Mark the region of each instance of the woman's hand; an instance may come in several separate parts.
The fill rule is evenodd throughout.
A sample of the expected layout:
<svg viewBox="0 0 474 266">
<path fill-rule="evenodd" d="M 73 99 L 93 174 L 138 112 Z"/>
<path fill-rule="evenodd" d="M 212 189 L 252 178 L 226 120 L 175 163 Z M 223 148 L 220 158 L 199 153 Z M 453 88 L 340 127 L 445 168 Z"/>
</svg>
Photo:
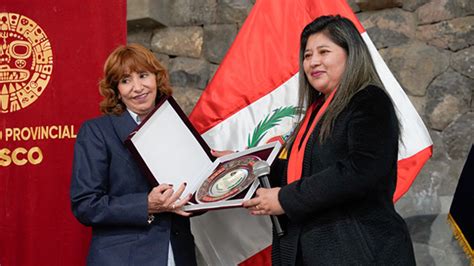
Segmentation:
<svg viewBox="0 0 474 266">
<path fill-rule="evenodd" d="M 191 213 L 183 211 L 181 208 L 191 199 L 192 195 L 190 194 L 183 199 L 180 198 L 186 187 L 186 183 L 182 183 L 176 192 L 174 192 L 173 187 L 167 184 L 161 184 L 158 186 L 154 187 L 148 195 L 148 213 L 172 212 L 182 216 L 190 216 Z"/>
<path fill-rule="evenodd" d="M 268 189 L 264 188 L 259 188 L 256 192 L 256 197 L 249 200 L 243 202 L 243 206 L 250 210 L 251 215 L 280 215 L 285 213 L 279 202 L 278 198 L 278 194 L 281 188 L 277 187 Z"/>
<path fill-rule="evenodd" d="M 220 157 L 236 152 L 234 151 L 228 150 L 220 151 L 212 150 L 211 148 L 211 154 L 215 157 Z"/>
</svg>

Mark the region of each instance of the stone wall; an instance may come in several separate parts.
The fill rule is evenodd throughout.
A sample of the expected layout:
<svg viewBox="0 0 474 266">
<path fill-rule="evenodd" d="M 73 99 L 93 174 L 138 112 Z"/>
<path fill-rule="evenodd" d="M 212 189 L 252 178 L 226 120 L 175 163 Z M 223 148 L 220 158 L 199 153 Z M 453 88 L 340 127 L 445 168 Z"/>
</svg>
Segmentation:
<svg viewBox="0 0 474 266">
<path fill-rule="evenodd" d="M 474 73 L 474 0 L 351 0 L 349 3 L 388 65 L 397 78 L 427 126 L 434 143 L 434 155 L 424 168 L 407 194 L 397 202 L 396 207 L 408 223 L 412 237 L 418 265 L 470 265 L 454 238 L 446 219 L 461 170 L 474 138 L 474 111 L 473 107 Z M 214 74 L 255 2 L 251 0 L 128 0 L 128 42 L 138 42 L 153 50 L 169 71 L 176 98 L 185 111 L 189 113 L 203 90 Z"/>
</svg>

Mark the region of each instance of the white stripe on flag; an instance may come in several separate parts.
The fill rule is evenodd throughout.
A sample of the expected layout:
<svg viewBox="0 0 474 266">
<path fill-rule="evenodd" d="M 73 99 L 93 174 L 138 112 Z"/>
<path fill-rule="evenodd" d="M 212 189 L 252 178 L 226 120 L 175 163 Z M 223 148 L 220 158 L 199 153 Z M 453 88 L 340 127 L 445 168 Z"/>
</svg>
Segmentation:
<svg viewBox="0 0 474 266">
<path fill-rule="evenodd" d="M 206 132 L 202 135 L 205 140 L 210 146 L 217 150 L 241 150 L 247 147 L 247 136 L 253 131 L 257 124 L 275 109 L 280 107 L 291 106 L 296 106 L 298 99 L 298 75 L 295 75 L 271 92 L 223 121 Z M 283 135 L 289 131 L 293 126 L 294 119 L 285 119 L 280 125 L 273 128 L 267 132 L 268 137 L 263 140 L 260 144 L 265 143 L 265 140 L 273 136 Z"/>
<path fill-rule="evenodd" d="M 269 217 L 255 216 L 249 216 L 247 209 L 227 209 L 208 212 L 201 216 L 193 217 L 191 225 L 192 232 L 196 236 L 195 241 L 198 251 L 205 261 L 203 265 L 235 265 L 254 255 L 270 245 L 272 237 L 271 232 L 271 223 Z"/>
<path fill-rule="evenodd" d="M 396 107 L 399 120 L 402 126 L 401 138 L 404 143 L 399 145 L 399 154 L 398 159 L 400 160 L 411 156 L 432 145 L 432 142 L 428 132 L 423 122 L 407 96 L 396 79 L 389 69 L 366 32 L 361 34 L 370 51 L 371 55 L 376 67 L 378 73 L 387 91 L 390 95 Z"/>
<path fill-rule="evenodd" d="M 262 217 L 250 216 L 246 209 L 230 209 L 210 212 L 192 219 L 192 231 L 197 236 L 195 239 L 196 245 L 207 265 L 236 265 L 265 248 L 271 245 L 271 224 L 268 217 Z M 240 150 L 246 148 L 248 135 L 252 132 L 257 124 L 275 109 L 283 106 L 296 105 L 298 92 L 298 75 L 296 74 L 276 89 L 225 120 L 202 135 L 205 141 L 216 150 Z M 281 124 L 268 132 L 269 137 L 284 134 L 292 128 L 294 119 L 285 119 Z"/>
</svg>

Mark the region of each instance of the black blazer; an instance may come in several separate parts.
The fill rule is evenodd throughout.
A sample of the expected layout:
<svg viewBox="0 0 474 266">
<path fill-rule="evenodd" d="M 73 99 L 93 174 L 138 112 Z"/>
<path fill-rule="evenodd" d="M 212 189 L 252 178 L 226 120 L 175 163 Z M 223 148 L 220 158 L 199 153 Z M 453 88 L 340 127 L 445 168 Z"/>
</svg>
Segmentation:
<svg viewBox="0 0 474 266">
<path fill-rule="evenodd" d="M 169 213 L 157 214 L 153 223 L 148 224 L 147 203 L 147 196 L 151 187 L 123 143 L 129 134 L 137 125 L 126 110 L 121 116 L 104 116 L 85 122 L 82 126 L 78 134 L 75 146 L 72 178 L 70 194 L 73 213 L 79 221 L 85 225 L 92 227 L 92 238 L 87 261 L 88 265 L 167 265 L 168 250 L 170 239 L 173 249 L 176 265 L 196 265 L 194 240 L 190 230 L 190 219 Z"/>
<path fill-rule="evenodd" d="M 370 86 L 356 94 L 335 122 L 331 135 L 322 145 L 318 139 L 320 127 L 317 125 L 308 142 L 304 157 L 302 179 L 287 185 L 286 177 L 286 161 L 277 161 L 272 176 L 284 173 L 279 176 L 282 187 L 279 193 L 279 200 L 286 214 L 280 217 L 287 233 L 281 238 L 274 236 L 272 257 L 274 265 L 415 265 L 412 245 L 406 224 L 400 216 L 396 213 L 392 199 L 396 184 L 398 143 L 398 121 L 391 100 L 383 90 L 377 87 Z"/>
</svg>

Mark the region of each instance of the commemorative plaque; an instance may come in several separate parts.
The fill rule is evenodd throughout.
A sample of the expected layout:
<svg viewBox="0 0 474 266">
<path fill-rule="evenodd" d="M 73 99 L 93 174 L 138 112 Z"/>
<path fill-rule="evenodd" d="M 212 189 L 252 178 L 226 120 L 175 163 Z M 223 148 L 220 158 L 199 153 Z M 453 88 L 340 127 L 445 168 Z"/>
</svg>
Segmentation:
<svg viewBox="0 0 474 266">
<path fill-rule="evenodd" d="M 255 162 L 261 160 L 255 156 L 245 156 L 243 157 L 229 161 L 221 165 L 216 169 L 214 170 L 213 174 L 206 179 L 205 180 L 197 191 L 196 200 L 200 203 L 205 203 L 214 202 L 231 198 L 244 190 L 255 181 L 255 176 L 252 167 Z"/>
<path fill-rule="evenodd" d="M 183 182 L 187 183 L 183 196 L 192 194 L 193 196 L 188 205 L 182 208 L 187 211 L 193 211 L 236 207 L 240 207 L 243 201 L 251 198 L 260 183 L 253 173 L 252 167 L 255 162 L 263 160 L 271 164 L 277 155 L 282 145 L 278 142 L 274 142 L 241 151 L 217 158 L 213 157 L 207 144 L 192 125 L 179 106 L 171 96 L 161 98 L 152 112 L 129 136 L 125 143 L 141 168 L 153 186 L 163 183 L 170 184 L 178 188 Z"/>
</svg>

